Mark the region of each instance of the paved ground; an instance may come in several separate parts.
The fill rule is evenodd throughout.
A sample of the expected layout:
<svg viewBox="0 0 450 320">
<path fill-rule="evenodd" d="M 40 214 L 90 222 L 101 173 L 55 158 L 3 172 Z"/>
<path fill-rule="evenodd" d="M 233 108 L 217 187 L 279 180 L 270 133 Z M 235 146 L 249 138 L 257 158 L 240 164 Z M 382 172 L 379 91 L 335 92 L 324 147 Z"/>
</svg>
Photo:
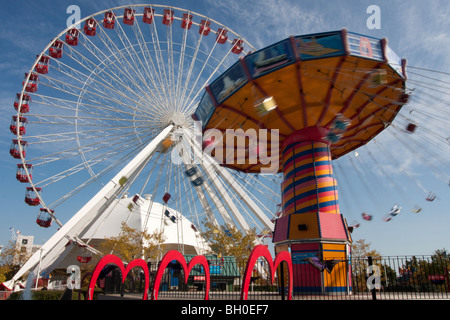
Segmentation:
<svg viewBox="0 0 450 320">
<path fill-rule="evenodd" d="M 399 293 L 376 293 L 376 300 L 428 300 L 432 301 L 441 300 L 450 300 L 450 296 L 446 293 L 408 293 L 403 292 Z M 312 301 L 335 300 L 341 300 L 370 301 L 374 299 L 370 293 L 365 294 L 342 295 L 344 294 L 334 295 L 310 295 L 294 296 L 293 300 L 308 300 Z M 123 296 L 116 294 L 98 295 L 98 300 L 142 300 L 142 293 L 128 293 Z M 203 300 L 203 297 L 196 294 L 192 294 L 184 293 L 183 296 L 175 296 L 169 297 L 160 293 L 157 300 Z M 210 297 L 210 301 L 235 301 L 239 300 L 239 294 L 234 293 L 227 295 L 223 293 L 216 294 L 211 292 Z M 279 295 L 269 294 L 271 295 L 263 294 L 260 295 L 254 294 L 248 297 L 249 300 L 269 301 L 278 301 L 282 300 Z"/>
</svg>

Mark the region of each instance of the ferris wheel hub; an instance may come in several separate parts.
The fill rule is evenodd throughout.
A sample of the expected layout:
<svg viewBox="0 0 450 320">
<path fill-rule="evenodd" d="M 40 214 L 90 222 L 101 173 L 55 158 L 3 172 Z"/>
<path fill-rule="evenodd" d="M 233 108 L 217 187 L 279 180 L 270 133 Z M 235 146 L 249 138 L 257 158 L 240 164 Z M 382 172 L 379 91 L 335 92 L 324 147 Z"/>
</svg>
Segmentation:
<svg viewBox="0 0 450 320">
<path fill-rule="evenodd" d="M 163 118 L 162 123 L 165 128 L 169 125 L 173 125 L 176 127 L 189 127 L 190 123 L 192 122 L 188 116 L 181 112 L 174 112 L 170 114 Z"/>
</svg>

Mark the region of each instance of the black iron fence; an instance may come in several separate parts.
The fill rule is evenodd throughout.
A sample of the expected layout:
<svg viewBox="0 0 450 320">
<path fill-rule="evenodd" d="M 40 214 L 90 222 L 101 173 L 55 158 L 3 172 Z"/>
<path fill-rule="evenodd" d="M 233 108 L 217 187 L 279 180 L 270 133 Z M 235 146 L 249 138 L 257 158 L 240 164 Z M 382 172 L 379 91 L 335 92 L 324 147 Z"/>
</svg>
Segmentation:
<svg viewBox="0 0 450 320">
<path fill-rule="evenodd" d="M 400 257 L 364 258 L 348 260 L 335 260 L 331 263 L 310 260 L 293 261 L 293 300 L 317 300 L 332 299 L 350 300 L 441 299 L 450 299 L 450 286 L 447 260 L 429 256 L 404 256 Z M 244 270 L 246 266 L 246 261 L 240 261 L 232 257 L 225 259 L 209 259 L 211 284 L 209 300 L 240 300 Z M 175 261 L 167 267 L 159 288 L 158 299 L 203 299 L 205 294 L 205 276 L 203 268 L 199 266 L 193 268 L 185 284 L 183 268 Z M 270 282 L 269 268 L 265 259 L 259 259 L 253 270 L 248 296 L 248 300 L 280 300 L 287 299 L 287 266 L 284 262 L 278 267 L 274 282 Z M 125 283 L 121 286 L 121 272 L 113 269 L 104 279 L 100 279 L 99 283 L 106 293 L 138 293 L 143 291 L 145 278 L 142 271 L 137 268 L 128 274 Z M 151 291 L 158 264 L 149 264 Z"/>
</svg>

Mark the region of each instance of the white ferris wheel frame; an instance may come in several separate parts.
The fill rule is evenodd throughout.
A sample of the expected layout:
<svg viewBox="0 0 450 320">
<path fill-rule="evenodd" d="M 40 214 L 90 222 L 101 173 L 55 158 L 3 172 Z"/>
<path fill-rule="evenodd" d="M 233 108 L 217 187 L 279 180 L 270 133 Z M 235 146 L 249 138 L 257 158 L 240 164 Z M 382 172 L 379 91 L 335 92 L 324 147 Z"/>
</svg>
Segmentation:
<svg viewBox="0 0 450 320">
<path fill-rule="evenodd" d="M 47 52 L 54 42 L 64 35 L 70 30 L 74 28 L 78 25 L 80 26 L 87 20 L 96 16 L 104 14 L 104 13 L 127 8 L 144 7 L 148 6 L 158 8 L 171 9 L 183 11 L 187 10 L 178 7 L 159 5 L 137 4 L 135 5 L 125 5 L 107 9 L 85 17 L 65 29 L 53 39 L 49 43 L 37 57 L 24 80 L 18 103 L 19 106 L 21 106 L 25 92 L 26 87 L 34 70 L 43 55 Z M 16 134 L 18 142 L 18 149 L 25 174 L 29 177 L 31 176 L 29 171 L 26 165 L 26 161 L 23 155 L 22 136 L 20 133 L 20 126 L 17 126 Z M 41 195 L 37 191 L 37 189 L 32 179 L 29 179 L 30 186 L 35 193 L 41 204 L 44 209 L 49 209 Z M 225 27 L 225 26 L 215 20 L 201 14 L 195 13 L 196 15 L 220 26 Z M 48 210 L 49 215 L 61 228 L 63 224 L 59 221 L 54 213 L 50 210 Z M 235 32 L 227 27 L 228 32 L 232 33 L 242 40 L 254 50 L 254 48 L 243 38 Z M 162 17 L 164 14 L 156 14 L 152 12 L 153 21 L 156 16 Z M 214 73 L 213 71 L 210 76 L 205 82 L 205 86 L 210 80 Z M 135 17 L 143 16 L 143 13 L 134 13 Z M 59 66 L 65 65 L 55 59 L 51 61 L 56 61 Z M 192 25 L 200 26 L 200 24 L 192 20 Z M 18 108 L 17 117 L 21 116 L 20 108 Z M 119 15 L 115 17 L 117 20 L 123 17 Z M 174 17 L 174 19 L 182 21 L 180 17 Z M 69 67 L 71 72 L 75 72 L 77 71 Z M 191 100 L 193 102 L 200 92 Z M 191 105 L 189 106 L 192 110 L 196 107 Z M 227 39 L 228 43 L 232 44 L 231 40 Z M 217 31 L 211 30 L 211 32 L 217 33 Z M 91 172 L 88 164 L 88 171 Z M 186 12 L 193 13 L 191 10 Z M 84 155 L 82 152 L 82 156 L 84 159 Z M 227 57 L 225 56 L 222 61 Z"/>
<path fill-rule="evenodd" d="M 30 273 L 29 279 L 39 275 L 39 271 L 54 266 L 65 257 L 64 250 L 68 240 L 83 244 L 80 235 L 95 222 L 123 190 L 125 186 L 118 181 L 122 178 L 131 179 L 139 172 L 161 143 L 168 138 L 176 127 L 170 124 L 145 147 L 113 178 L 65 224 L 61 223 L 52 212 L 48 210 L 54 221 L 61 227 L 22 267 L 12 279 L 13 283 L 21 278 L 25 273 L 34 268 L 34 272 Z M 221 201 L 225 202 L 235 220 L 244 231 L 249 231 L 251 228 L 228 193 L 223 181 L 234 190 L 257 217 L 265 228 L 273 230 L 273 223 L 262 211 L 247 193 L 245 188 L 225 169 L 218 164 L 214 159 L 204 154 L 195 144 L 191 144 L 193 151 L 203 160 L 200 165 L 210 178 L 205 181 L 202 189 L 196 188 L 198 198 L 207 216 L 213 223 L 218 224 L 205 196 L 205 192 L 214 203 L 226 224 L 234 224 L 233 220 Z M 76 23 L 63 31 L 51 41 L 37 58 L 24 81 L 19 100 L 19 107 L 22 103 L 26 86 L 32 73 L 40 59 L 53 43 L 76 25 Z M 117 7 L 98 12 L 79 21 L 80 24 L 93 17 L 110 11 L 133 7 L 143 7 L 149 5 L 133 5 Z M 22 138 L 17 125 L 17 135 L 19 151 L 22 163 L 27 176 L 30 177 L 21 145 Z M 78 71 L 55 59 L 58 69 L 75 76 Z M 41 195 L 36 191 L 36 187 L 31 178 L 29 182 L 39 199 L 42 207 L 48 209 Z M 186 128 L 182 128 L 187 141 L 191 141 L 191 133 Z M 61 104 L 74 102 L 58 98 L 54 98 L 56 102 L 48 102 Z M 198 91 L 188 107 L 192 111 L 196 106 L 191 104 L 200 93 Z M 199 16 L 224 27 L 223 25 L 205 16 L 195 13 Z M 156 7 L 183 10 L 179 8 L 159 5 L 150 5 Z M 90 246 L 86 247 L 96 254 L 102 254 Z M 215 72 L 212 73 L 203 86 L 207 84 Z M 89 76 L 82 87 L 88 86 Z M 33 94 L 44 99 L 49 98 L 38 94 Z M 190 163 L 184 160 L 184 165 L 189 167 Z M 21 115 L 20 108 L 18 108 L 17 117 Z M 228 32 L 238 35 L 233 31 L 227 28 Z M 213 177 L 220 176 L 223 182 Z M 154 14 L 154 16 L 162 16 L 162 14 Z M 143 16 L 138 13 L 134 16 Z M 220 67 L 220 62 L 215 71 Z M 196 22 L 192 24 L 199 26 Z M 231 43 L 230 39 L 226 40 Z"/>
</svg>

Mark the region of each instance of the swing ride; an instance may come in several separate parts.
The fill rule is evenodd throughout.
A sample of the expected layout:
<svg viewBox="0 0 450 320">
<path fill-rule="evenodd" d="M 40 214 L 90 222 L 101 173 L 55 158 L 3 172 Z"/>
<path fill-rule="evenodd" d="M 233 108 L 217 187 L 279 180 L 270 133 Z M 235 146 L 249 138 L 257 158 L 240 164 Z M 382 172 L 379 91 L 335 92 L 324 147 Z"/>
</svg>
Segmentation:
<svg viewBox="0 0 450 320">
<path fill-rule="evenodd" d="M 230 128 L 247 132 L 276 132 L 267 138 L 267 146 L 261 152 L 279 164 L 278 172 L 283 174 L 284 180 L 281 184 L 282 202 L 282 214 L 276 221 L 273 237 L 276 251 L 291 250 L 299 258 L 312 255 L 321 260 L 332 254 L 339 259 L 349 259 L 350 233 L 360 225 L 356 223 L 349 226 L 339 210 L 337 185 L 334 179 L 331 161 L 335 162 L 354 151 L 356 159 L 359 155 L 358 150 L 391 126 L 404 105 L 408 103 L 411 92 L 406 85 L 406 60 L 398 57 L 387 44 L 387 40 L 374 38 L 342 30 L 334 32 L 294 36 L 252 53 L 242 58 L 208 86 L 194 117 L 202 122 L 204 132 L 211 130 L 225 132 L 223 140 L 228 142 L 227 135 Z M 267 164 L 262 161 L 256 162 L 249 155 L 245 161 L 226 162 L 222 157 L 230 154 L 229 145 L 217 144 L 214 149 L 217 160 L 225 166 L 244 173 L 260 172 Z M 345 291 L 348 283 L 333 284 L 330 278 L 319 278 L 315 286 L 299 279 L 295 286 L 297 290 L 332 291 Z M 408 117 L 404 132 L 412 134 L 417 133 L 418 123 Z M 383 219 L 386 223 L 399 214 L 402 208 L 397 203 Z M 300 273 L 307 274 L 311 272 L 300 261 Z M 430 203 L 437 198 L 431 191 L 425 199 Z M 374 216 L 363 212 L 362 218 L 370 222 Z M 412 211 L 418 213 L 423 209 L 415 205 Z M 249 140 L 259 140 L 248 133 Z M 417 182 L 423 191 L 427 192 L 421 183 Z M 240 149 L 232 144 L 231 149 Z"/>
<path fill-rule="evenodd" d="M 25 75 L 20 94 L 15 92 L 14 111 L 9 131 L 14 135 L 9 152 L 18 161 L 15 179 L 26 184 L 25 201 L 30 208 L 38 209 L 37 225 L 46 229 L 59 228 L 43 246 L 42 257 L 34 254 L 14 277 L 13 282 L 32 269 L 30 276 L 75 263 L 92 263 L 92 257 L 104 255 L 98 249 L 100 238 L 118 234 L 121 222 L 128 222 L 142 231 L 161 230 L 168 237 L 167 244 L 183 253 L 202 254 L 210 249 L 201 235 L 204 220 L 215 226 L 214 233 L 234 227 L 247 234 L 256 229 L 258 244 L 272 239 L 276 251 L 290 250 L 301 272 L 311 272 L 317 281 L 314 286 L 298 279 L 295 290 L 347 291 L 348 282 L 332 283 L 333 274 L 350 271 L 343 261 L 350 257 L 351 232 L 363 225 L 357 222 L 348 225 L 342 208 L 349 197 L 339 197 L 335 175 L 344 189 L 347 173 L 362 174 L 361 158 L 370 157 L 380 173 L 386 169 L 378 155 L 363 151 L 368 144 L 383 148 L 378 139 L 390 130 L 399 142 L 406 137 L 395 135 L 397 131 L 412 139 L 427 129 L 421 116 L 428 110 L 407 110 L 413 92 L 406 87 L 406 61 L 399 58 L 388 45 L 386 39 L 378 39 L 343 30 L 291 37 L 259 50 L 226 26 L 208 17 L 185 9 L 156 5 L 132 5 L 107 9 L 82 19 L 80 31 L 70 25 L 48 44 Z M 338 261 L 321 277 L 317 270 L 310 270 L 306 258 Z M 404 172 L 426 195 L 423 199 L 432 203 L 437 197 L 418 182 L 416 176 Z M 373 221 L 378 215 L 361 208 L 363 221 Z M 382 220 L 389 221 L 401 212 L 397 204 Z M 423 207 L 414 203 L 413 212 L 420 213 Z M 238 144 L 223 143 L 237 138 Z M 350 162 L 353 169 L 341 169 Z M 401 116 L 405 107 L 409 116 Z"/>
</svg>

